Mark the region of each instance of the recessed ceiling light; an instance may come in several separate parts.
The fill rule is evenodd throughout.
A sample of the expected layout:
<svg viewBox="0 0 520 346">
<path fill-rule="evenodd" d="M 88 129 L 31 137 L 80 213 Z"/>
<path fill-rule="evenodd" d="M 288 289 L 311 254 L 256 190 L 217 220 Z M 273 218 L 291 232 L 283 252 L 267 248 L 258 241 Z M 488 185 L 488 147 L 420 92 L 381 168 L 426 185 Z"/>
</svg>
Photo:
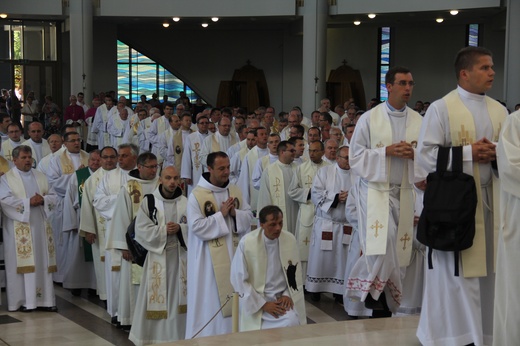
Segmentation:
<svg viewBox="0 0 520 346">
<path fill-rule="evenodd" d="M 180 18 L 178 17 L 174 17 L 172 18 L 174 22 L 176 22 L 180 21 Z"/>
<path fill-rule="evenodd" d="M 213 17 L 210 19 L 214 22 L 216 22 L 220 19 L 217 17 Z"/>
<path fill-rule="evenodd" d="M 451 10 L 450 13 L 452 15 L 456 15 L 460 12 L 457 10 Z"/>
<path fill-rule="evenodd" d="M 374 19 L 376 16 L 376 14 L 372 13 L 370 14 L 368 14 L 368 16 L 370 19 Z"/>
<path fill-rule="evenodd" d="M 200 25 L 204 28 L 208 27 L 208 23 L 203 23 Z"/>
<path fill-rule="evenodd" d="M 0 18 L 4 19 L 7 18 L 7 14 L 3 13 L 1 13 L 0 16 Z"/>
<path fill-rule="evenodd" d="M 445 20 L 442 18 L 437 18 L 436 21 L 437 23 L 441 23 Z"/>
<path fill-rule="evenodd" d="M 163 23 L 163 25 L 162 23 L 163 27 L 168 28 L 170 24 L 168 23 Z"/>
<path fill-rule="evenodd" d="M 361 21 L 354 21 L 354 25 L 358 26 L 359 25 L 361 24 Z"/>
</svg>

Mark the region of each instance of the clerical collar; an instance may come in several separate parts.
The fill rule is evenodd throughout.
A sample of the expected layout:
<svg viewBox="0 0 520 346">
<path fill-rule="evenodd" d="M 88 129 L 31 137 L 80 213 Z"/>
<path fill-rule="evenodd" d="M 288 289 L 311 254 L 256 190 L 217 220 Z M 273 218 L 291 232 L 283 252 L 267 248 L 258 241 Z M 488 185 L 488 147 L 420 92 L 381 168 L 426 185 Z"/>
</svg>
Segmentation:
<svg viewBox="0 0 520 346">
<path fill-rule="evenodd" d="M 481 101 L 485 99 L 485 94 L 478 94 L 472 93 L 466 90 L 460 86 L 459 87 L 458 85 L 457 90 L 460 95 L 461 96 L 466 98 L 471 99 L 478 101 Z"/>
<path fill-rule="evenodd" d="M 140 176 L 139 171 L 137 168 L 132 170 L 127 174 L 130 176 L 134 178 L 141 179 Z"/>
<path fill-rule="evenodd" d="M 404 112 L 406 109 L 406 105 L 401 109 L 397 109 L 392 106 L 387 100 L 386 103 L 386 104 L 389 109 L 394 112 Z"/>
<path fill-rule="evenodd" d="M 202 176 L 207 182 L 213 186 L 220 188 L 224 188 L 223 189 L 227 188 L 229 184 L 229 180 L 225 182 L 226 183 L 222 185 L 224 186 L 217 186 L 212 184 L 210 180 L 210 173 L 208 172 L 206 172 L 202 174 Z"/>
</svg>

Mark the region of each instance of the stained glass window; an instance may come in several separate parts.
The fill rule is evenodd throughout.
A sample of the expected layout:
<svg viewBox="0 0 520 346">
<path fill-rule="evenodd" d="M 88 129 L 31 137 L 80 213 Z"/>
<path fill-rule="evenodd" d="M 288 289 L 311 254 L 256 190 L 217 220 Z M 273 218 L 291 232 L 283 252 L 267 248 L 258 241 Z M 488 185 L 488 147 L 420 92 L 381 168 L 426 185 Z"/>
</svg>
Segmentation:
<svg viewBox="0 0 520 346">
<path fill-rule="evenodd" d="M 151 98 L 153 93 L 157 93 L 161 100 L 163 95 L 168 95 L 171 102 L 177 99 L 181 91 L 185 91 L 193 104 L 198 97 L 192 89 L 168 70 L 145 55 L 122 42 L 118 40 L 117 44 L 118 78 L 118 96 L 124 96 L 134 104 L 140 101 L 140 95 L 146 95 L 147 99 Z"/>
<path fill-rule="evenodd" d="M 468 38 L 467 45 L 477 47 L 479 44 L 479 24 L 469 24 L 468 29 Z"/>
<path fill-rule="evenodd" d="M 379 64 L 379 89 L 378 91 L 379 99 L 383 101 L 387 100 L 388 94 L 385 83 L 385 76 L 389 68 L 390 64 L 390 51 L 391 27 L 380 27 L 380 42 L 379 51 L 380 55 Z"/>
</svg>

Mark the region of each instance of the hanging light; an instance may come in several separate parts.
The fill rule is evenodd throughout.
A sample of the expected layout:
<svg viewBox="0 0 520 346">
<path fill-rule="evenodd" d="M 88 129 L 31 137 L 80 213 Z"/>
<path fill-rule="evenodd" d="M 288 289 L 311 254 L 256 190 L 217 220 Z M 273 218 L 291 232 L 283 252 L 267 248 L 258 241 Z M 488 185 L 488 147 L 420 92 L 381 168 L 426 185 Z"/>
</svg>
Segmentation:
<svg viewBox="0 0 520 346">
<path fill-rule="evenodd" d="M 437 18 L 436 21 L 437 23 L 441 23 L 445 20 L 442 18 Z"/>
<path fill-rule="evenodd" d="M 355 26 L 356 25 L 357 26 L 361 24 L 361 21 L 357 21 L 359 20 L 353 22 Z"/>
<path fill-rule="evenodd" d="M 457 10 L 452 10 L 451 9 L 450 14 L 454 16 L 458 14 L 460 12 Z"/>
<path fill-rule="evenodd" d="M 210 19 L 214 22 L 216 22 L 220 19 L 217 17 L 213 17 Z"/>
<path fill-rule="evenodd" d="M 178 17 L 174 17 L 172 18 L 174 22 L 179 22 L 180 20 L 180 18 Z"/>
<path fill-rule="evenodd" d="M 162 24 L 164 28 L 168 28 L 170 24 L 166 22 Z"/>
<path fill-rule="evenodd" d="M 376 16 L 377 15 L 373 13 L 369 13 L 371 14 L 368 14 L 368 16 L 370 19 L 374 19 Z"/>
<path fill-rule="evenodd" d="M 203 23 L 200 25 L 204 28 L 208 27 L 209 24 L 207 23 Z"/>
<path fill-rule="evenodd" d="M 1 13 L 0 16 L 0 18 L 4 19 L 7 18 L 7 14 L 3 13 Z"/>
</svg>

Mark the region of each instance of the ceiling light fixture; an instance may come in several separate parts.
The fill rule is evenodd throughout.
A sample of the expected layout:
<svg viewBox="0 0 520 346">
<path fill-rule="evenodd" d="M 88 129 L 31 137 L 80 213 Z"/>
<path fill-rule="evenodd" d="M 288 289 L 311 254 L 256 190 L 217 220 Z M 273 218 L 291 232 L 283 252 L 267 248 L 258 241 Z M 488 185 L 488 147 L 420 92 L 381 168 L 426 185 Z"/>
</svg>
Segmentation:
<svg viewBox="0 0 520 346">
<path fill-rule="evenodd" d="M 376 14 L 372 13 L 370 14 L 368 14 L 368 16 L 370 19 L 374 19 L 376 16 Z"/>
<path fill-rule="evenodd" d="M 174 17 L 172 18 L 174 22 L 179 22 L 180 20 L 180 18 L 178 17 Z"/>
<path fill-rule="evenodd" d="M 358 26 L 359 25 L 361 24 L 361 21 L 354 21 L 354 23 L 353 21 L 354 25 Z"/>
<path fill-rule="evenodd" d="M 451 9 L 450 14 L 454 16 L 458 14 L 460 12 L 457 10 L 452 10 Z"/>
<path fill-rule="evenodd" d="M 3 13 L 1 13 L 0 16 L 0 18 L 4 19 L 7 18 L 7 14 Z"/>
<path fill-rule="evenodd" d="M 162 23 L 163 27 L 168 28 L 170 24 L 168 23 L 163 23 L 163 25 Z"/>
<path fill-rule="evenodd" d="M 200 25 L 204 28 L 208 27 L 209 24 L 207 23 L 203 23 Z"/>
<path fill-rule="evenodd" d="M 437 23 L 441 23 L 445 20 L 442 18 L 437 18 L 436 21 Z"/>
<path fill-rule="evenodd" d="M 220 19 L 217 17 L 213 17 L 210 19 L 214 22 L 216 22 Z"/>
</svg>

